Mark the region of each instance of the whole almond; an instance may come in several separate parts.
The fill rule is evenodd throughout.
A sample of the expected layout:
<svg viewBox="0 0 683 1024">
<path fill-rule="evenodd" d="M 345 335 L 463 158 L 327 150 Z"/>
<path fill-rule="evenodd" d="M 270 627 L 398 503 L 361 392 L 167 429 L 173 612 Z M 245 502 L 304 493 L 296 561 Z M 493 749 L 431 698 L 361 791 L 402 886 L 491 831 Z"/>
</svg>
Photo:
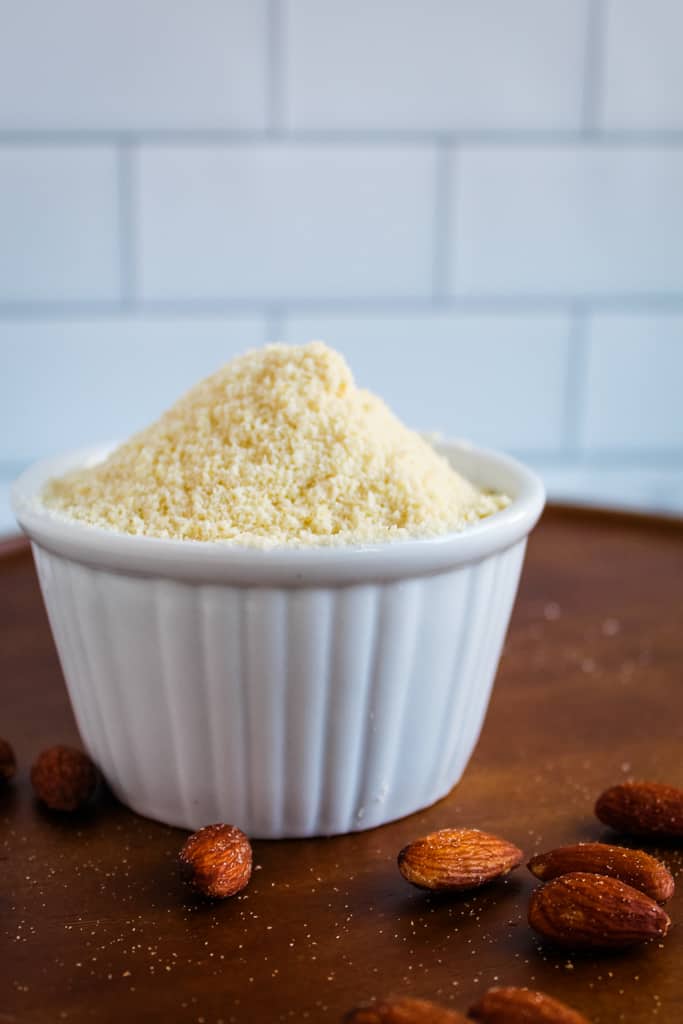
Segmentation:
<svg viewBox="0 0 683 1024">
<path fill-rule="evenodd" d="M 219 823 L 206 826 L 191 835 L 184 844 L 179 855 L 181 875 L 188 885 L 201 895 L 211 898 L 220 899 L 232 896 L 244 889 L 250 880 L 252 869 L 252 849 L 247 837 L 239 828 Z"/>
<path fill-rule="evenodd" d="M 595 812 L 600 821 L 618 831 L 626 834 L 683 837 L 683 790 L 663 783 L 647 782 L 630 782 L 613 786 L 601 794 L 596 803 Z"/>
<path fill-rule="evenodd" d="M 14 777 L 16 770 L 16 758 L 12 747 L 8 741 L 0 738 L 0 785 L 9 781 Z"/>
<path fill-rule="evenodd" d="M 438 1005 L 430 1001 L 407 997 L 401 997 L 359 1007 L 353 1010 L 344 1017 L 345 1024 L 467 1024 L 466 1018 L 456 1011 Z"/>
<path fill-rule="evenodd" d="M 585 1017 L 565 1004 L 541 992 L 518 987 L 493 987 L 469 1010 L 469 1017 L 485 1024 L 590 1024 Z"/>
<path fill-rule="evenodd" d="M 640 891 L 616 879 L 601 875 L 578 872 L 560 876 L 535 891 L 531 897 L 528 919 L 532 928 L 558 945 L 574 949 L 619 949 L 665 936 L 671 924 L 669 917 L 657 903 Z"/>
<path fill-rule="evenodd" d="M 65 812 L 72 812 L 83 808 L 92 798 L 97 787 L 99 775 L 96 767 L 88 755 L 77 749 L 62 745 L 57 745 L 43 751 L 32 765 L 30 778 L 35 794 L 50 809 Z"/>
<path fill-rule="evenodd" d="M 675 884 L 672 875 L 664 864 L 643 851 L 599 843 L 582 843 L 557 848 L 534 856 L 527 865 L 532 874 L 543 881 L 549 881 L 557 877 L 574 872 L 586 872 L 604 875 L 617 879 L 639 890 L 659 902 L 665 902 L 673 895 Z"/>
<path fill-rule="evenodd" d="M 475 888 L 506 874 L 521 863 L 524 854 L 515 845 L 503 839 L 476 829 L 454 828 L 434 832 L 410 844 L 400 851 L 398 858 L 399 870 L 408 881 L 420 888 L 443 891 L 464 891 Z"/>
</svg>

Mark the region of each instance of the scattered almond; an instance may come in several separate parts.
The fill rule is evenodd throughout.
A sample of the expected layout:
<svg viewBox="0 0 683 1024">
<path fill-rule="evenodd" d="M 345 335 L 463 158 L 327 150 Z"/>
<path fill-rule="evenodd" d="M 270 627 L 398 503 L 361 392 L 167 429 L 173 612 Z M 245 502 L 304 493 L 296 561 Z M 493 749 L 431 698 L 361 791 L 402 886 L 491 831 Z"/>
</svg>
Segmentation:
<svg viewBox="0 0 683 1024">
<path fill-rule="evenodd" d="M 669 917 L 657 903 L 640 891 L 614 878 L 582 872 L 577 872 L 560 876 L 534 892 L 531 897 L 528 920 L 532 928 L 558 945 L 576 949 L 619 949 L 665 936 L 671 924 Z"/>
<path fill-rule="evenodd" d="M 541 992 L 518 987 L 493 987 L 469 1010 L 469 1017 L 484 1024 L 590 1024 L 585 1017 L 565 1004 Z"/>
<path fill-rule="evenodd" d="M 83 808 L 92 798 L 96 790 L 99 776 L 97 769 L 91 759 L 81 750 L 58 744 L 42 752 L 34 763 L 31 770 L 31 782 L 36 795 L 46 806 L 53 810 L 71 812 Z"/>
<path fill-rule="evenodd" d="M 465 1017 L 456 1011 L 438 1005 L 430 1001 L 408 997 L 396 998 L 356 1008 L 344 1017 L 345 1024 L 467 1024 Z"/>
<path fill-rule="evenodd" d="M 182 878 L 197 892 L 211 898 L 225 898 L 235 895 L 246 887 L 250 879 L 252 870 L 252 849 L 248 838 L 241 830 L 233 826 L 218 823 L 206 826 L 191 835 L 180 850 L 179 859 Z"/>
<path fill-rule="evenodd" d="M 16 770 L 16 758 L 12 746 L 5 739 L 0 739 L 0 785 L 9 781 L 14 777 Z"/>
<path fill-rule="evenodd" d="M 661 862 L 643 851 L 599 843 L 582 843 L 562 847 L 534 856 L 527 865 L 532 874 L 544 882 L 569 873 L 586 872 L 604 875 L 617 879 L 639 890 L 660 903 L 669 900 L 673 894 L 675 886 L 674 880 L 668 868 Z"/>
<path fill-rule="evenodd" d="M 649 782 L 631 782 L 617 785 L 608 789 L 598 798 L 595 808 L 596 815 L 600 821 L 616 830 L 626 834 L 683 837 L 683 789 L 661 783 Z"/>
<path fill-rule="evenodd" d="M 434 832 L 410 844 L 400 851 L 398 858 L 399 869 L 404 877 L 413 884 L 423 889 L 446 891 L 464 891 L 475 888 L 506 874 L 522 862 L 523 852 L 510 842 L 476 829 L 456 828 Z"/>
</svg>

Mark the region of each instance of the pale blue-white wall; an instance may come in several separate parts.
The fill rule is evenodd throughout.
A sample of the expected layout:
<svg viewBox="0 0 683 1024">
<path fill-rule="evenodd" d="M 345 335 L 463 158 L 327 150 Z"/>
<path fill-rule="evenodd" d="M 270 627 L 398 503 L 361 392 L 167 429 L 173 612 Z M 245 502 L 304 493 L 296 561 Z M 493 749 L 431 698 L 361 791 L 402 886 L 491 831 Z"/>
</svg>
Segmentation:
<svg viewBox="0 0 683 1024">
<path fill-rule="evenodd" d="M 539 466 L 553 495 L 667 509 L 683 509 L 683 63 L 683 5 L 677 0 L 289 0 L 59 0 L 0 0 L 0 530 L 8 528 L 7 482 L 32 458 L 70 446 L 124 435 L 149 421 L 189 384 L 238 352 L 271 339 L 297 341 L 321 336 L 347 353 L 360 382 L 382 393 L 409 423 L 513 450 Z"/>
</svg>

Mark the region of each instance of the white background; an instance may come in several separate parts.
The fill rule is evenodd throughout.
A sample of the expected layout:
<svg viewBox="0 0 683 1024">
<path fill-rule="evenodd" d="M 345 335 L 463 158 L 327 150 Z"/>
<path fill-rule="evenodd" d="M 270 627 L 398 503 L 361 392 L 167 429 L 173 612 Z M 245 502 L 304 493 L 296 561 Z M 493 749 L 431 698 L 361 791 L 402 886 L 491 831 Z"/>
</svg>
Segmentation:
<svg viewBox="0 0 683 1024">
<path fill-rule="evenodd" d="M 512 450 L 539 466 L 553 495 L 669 509 L 683 509 L 683 62 L 683 5 L 677 0 L 181 0 L 0 0 L 0 531 L 12 525 L 5 498 L 9 481 L 31 459 L 63 448 L 126 435 L 149 421 L 189 384 L 243 349 L 271 340 L 303 341 L 320 336 L 346 353 L 360 383 L 382 393 L 410 424 Z"/>
</svg>

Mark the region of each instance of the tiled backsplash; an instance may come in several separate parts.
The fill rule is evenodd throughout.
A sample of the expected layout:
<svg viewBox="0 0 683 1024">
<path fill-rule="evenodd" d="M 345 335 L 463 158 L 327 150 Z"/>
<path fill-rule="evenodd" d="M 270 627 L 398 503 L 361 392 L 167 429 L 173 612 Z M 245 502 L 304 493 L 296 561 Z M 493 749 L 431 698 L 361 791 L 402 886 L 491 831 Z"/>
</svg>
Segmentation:
<svg viewBox="0 0 683 1024">
<path fill-rule="evenodd" d="M 683 6 L 676 0 L 215 0 L 121 0 L 111 3 L 0 0 L 0 501 L 10 479 L 29 459 L 65 447 L 129 433 L 161 410 L 184 386 L 238 352 L 266 340 L 323 337 L 346 352 L 361 382 L 385 395 L 408 422 L 516 451 L 539 465 L 553 494 L 670 509 L 683 509 L 683 141 Z M 12 522 L 6 504 L 0 505 L 0 531 Z"/>
</svg>

